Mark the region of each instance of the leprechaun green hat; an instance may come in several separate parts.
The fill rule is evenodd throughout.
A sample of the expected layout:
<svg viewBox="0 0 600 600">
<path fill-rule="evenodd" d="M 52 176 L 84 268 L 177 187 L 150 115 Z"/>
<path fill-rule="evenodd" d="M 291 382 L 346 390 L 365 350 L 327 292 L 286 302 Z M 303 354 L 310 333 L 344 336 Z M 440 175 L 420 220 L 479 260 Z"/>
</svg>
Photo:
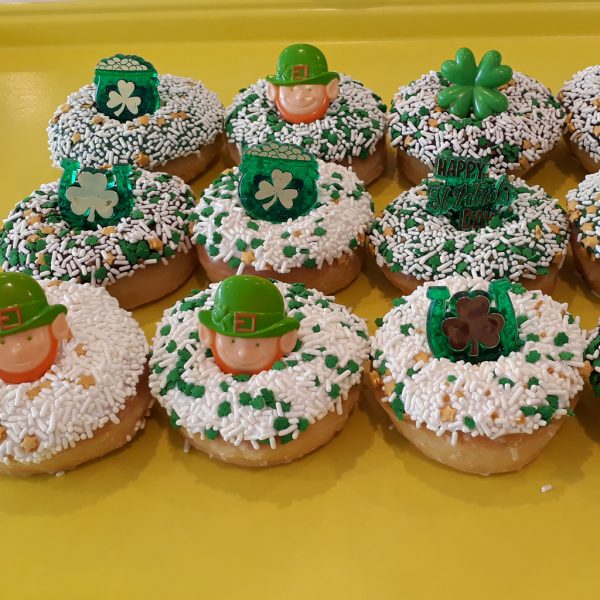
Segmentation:
<svg viewBox="0 0 600 600">
<path fill-rule="evenodd" d="M 270 280 L 250 275 L 233 275 L 222 281 L 215 294 L 213 308 L 199 312 L 200 323 L 212 330 L 225 336 L 245 338 L 274 337 L 280 336 L 299 327 L 299 322 L 295 319 L 287 316 L 285 311 L 283 298 L 277 287 Z"/>
<path fill-rule="evenodd" d="M 51 324 L 59 314 L 67 314 L 67 308 L 61 304 L 49 305 L 48 301 L 43 289 L 36 280 L 29 276 L 21 273 L 0 273 L 0 338 L 50 324 Z"/>
<path fill-rule="evenodd" d="M 309 44 L 295 44 L 287 47 L 280 54 L 278 61 L 276 74 L 267 76 L 266 80 L 270 83 L 282 86 L 289 86 L 311 84 L 321 84 L 325 85 L 334 79 L 339 77 L 338 73 L 329 71 L 326 58 L 321 50 Z"/>
</svg>

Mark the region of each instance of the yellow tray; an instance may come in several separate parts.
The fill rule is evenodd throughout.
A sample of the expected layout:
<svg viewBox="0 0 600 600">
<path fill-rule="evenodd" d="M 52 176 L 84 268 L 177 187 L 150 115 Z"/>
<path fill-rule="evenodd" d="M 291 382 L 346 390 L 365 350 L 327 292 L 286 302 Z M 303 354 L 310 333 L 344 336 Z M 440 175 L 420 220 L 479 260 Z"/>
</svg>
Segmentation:
<svg viewBox="0 0 600 600">
<path fill-rule="evenodd" d="M 157 409 L 143 434 L 123 450 L 64 476 L 0 481 L 0 598 L 284 598 L 560 598 L 595 599 L 597 585 L 593 580 L 600 529 L 600 407 L 587 386 L 577 414 L 538 460 L 520 473 L 486 479 L 457 473 L 425 459 L 389 428 L 387 418 L 364 403 L 355 411 L 344 430 L 327 447 L 289 466 L 258 471 L 235 468 L 212 461 L 199 452 L 182 453 L 182 440 Z M 389 101 L 397 86 L 440 64 L 462 45 L 471 45 L 478 55 L 493 46 L 503 52 L 505 62 L 539 79 L 555 90 L 575 71 L 596 61 L 600 27 L 598 2 L 497 2 L 381 1 L 377 7 L 362 8 L 362 2 L 302 0 L 207 1 L 107 0 L 103 2 L 0 6 L 0 160 L 3 170 L 0 216 L 41 183 L 59 177 L 50 164 L 45 129 L 53 110 L 72 91 L 91 80 L 96 59 L 120 51 L 143 55 L 164 72 L 200 78 L 227 103 L 238 88 L 273 70 L 278 50 L 294 41 L 315 41 L 326 51 L 331 66 L 363 81 Z M 371 321 L 388 310 L 390 299 L 398 294 L 371 265 L 338 299 Z M 527 178 L 561 199 L 585 176 L 561 143 L 549 159 Z M 567 260 L 555 295 L 592 327 L 598 315 L 598 303 L 574 273 L 572 260 Z M 161 312 L 194 287 L 203 287 L 207 282 L 200 268 L 187 284 L 169 297 L 134 313 L 150 338 Z M 406 186 L 395 178 L 391 153 L 387 174 L 370 189 L 380 210 Z M 198 194 L 224 167 L 218 163 L 192 187 Z M 552 492 L 541 494 L 543 484 L 552 484 Z"/>
</svg>

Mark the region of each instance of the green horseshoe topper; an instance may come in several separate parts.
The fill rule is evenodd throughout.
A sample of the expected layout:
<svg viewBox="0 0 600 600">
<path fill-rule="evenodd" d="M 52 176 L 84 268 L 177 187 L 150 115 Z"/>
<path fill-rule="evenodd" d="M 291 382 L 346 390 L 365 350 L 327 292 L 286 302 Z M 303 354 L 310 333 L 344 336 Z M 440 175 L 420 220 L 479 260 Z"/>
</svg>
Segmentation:
<svg viewBox="0 0 600 600">
<path fill-rule="evenodd" d="M 430 287 L 427 291 L 427 296 L 431 301 L 427 318 L 427 338 L 432 354 L 437 358 L 446 358 L 452 361 L 464 360 L 473 363 L 495 360 L 502 355 L 506 356 L 520 347 L 517 322 L 512 303 L 508 294 L 512 284 L 506 279 L 491 282 L 487 291 L 461 291 L 451 297 L 448 288 L 440 286 Z M 493 302 L 496 308 L 490 308 Z"/>
<path fill-rule="evenodd" d="M 275 141 L 248 148 L 243 154 L 240 170 L 242 175 L 239 185 L 239 194 L 240 200 L 247 213 L 252 217 L 274 223 L 281 223 L 308 213 L 316 204 L 318 197 L 317 182 L 319 175 L 316 159 L 301 148 L 291 144 L 280 144 Z"/>
<path fill-rule="evenodd" d="M 94 83 L 96 87 L 96 103 L 99 111 L 107 116 L 124 122 L 145 114 L 153 114 L 160 107 L 160 99 L 158 89 L 158 73 L 151 63 L 136 55 L 129 55 L 117 54 L 100 60 L 95 69 Z"/>
<path fill-rule="evenodd" d="M 114 224 L 131 214 L 134 204 L 134 200 L 130 180 L 132 169 L 130 165 L 116 165 L 106 170 L 102 169 L 82 168 L 76 160 L 63 159 L 61 166 L 64 170 L 59 184 L 58 199 L 58 206 L 62 216 L 69 225 L 76 229 L 94 229 Z"/>
</svg>

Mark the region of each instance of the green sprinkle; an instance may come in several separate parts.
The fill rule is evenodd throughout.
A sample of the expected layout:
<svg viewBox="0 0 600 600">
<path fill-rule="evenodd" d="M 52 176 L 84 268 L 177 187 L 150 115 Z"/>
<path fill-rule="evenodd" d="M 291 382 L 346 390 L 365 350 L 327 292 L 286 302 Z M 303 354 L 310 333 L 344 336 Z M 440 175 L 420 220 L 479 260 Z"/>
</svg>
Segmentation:
<svg viewBox="0 0 600 600">
<path fill-rule="evenodd" d="M 204 433 L 206 437 L 210 440 L 215 440 L 218 435 L 218 430 L 213 428 L 208 428 L 210 429 L 206 429 Z"/>
<path fill-rule="evenodd" d="M 533 351 L 528 352 L 525 358 L 527 363 L 535 363 L 541 358 L 541 354 L 535 350 L 531 350 Z"/>
<path fill-rule="evenodd" d="M 470 430 L 474 429 L 476 425 L 474 419 L 470 416 L 465 416 L 463 420 L 464 425 Z"/>
<path fill-rule="evenodd" d="M 340 393 L 340 386 L 337 384 L 333 384 L 332 383 L 330 392 L 327 394 L 333 399 L 339 397 Z"/>
<path fill-rule="evenodd" d="M 287 429 L 289 426 L 289 420 L 285 417 L 277 417 L 274 421 L 273 426 L 275 430 L 279 431 Z"/>
<path fill-rule="evenodd" d="M 297 250 L 296 247 L 290 246 L 285 246 L 283 249 L 283 253 L 287 258 L 291 258 L 295 255 Z"/>
<path fill-rule="evenodd" d="M 224 401 L 219 404 L 217 413 L 219 417 L 224 417 L 228 416 L 231 412 L 231 406 L 230 402 L 226 401 Z"/>
<path fill-rule="evenodd" d="M 555 336 L 553 341 L 556 346 L 562 346 L 569 342 L 569 337 L 563 332 L 561 332 Z"/>
<path fill-rule="evenodd" d="M 247 406 L 251 405 L 252 399 L 252 395 L 247 392 L 241 392 L 239 396 L 239 402 L 241 406 Z"/>
<path fill-rule="evenodd" d="M 562 360 L 567 361 L 571 360 L 574 356 L 575 355 L 571 352 L 563 351 L 559 353 L 559 358 Z"/>
<path fill-rule="evenodd" d="M 336 355 L 327 355 L 325 358 L 325 365 L 329 368 L 335 368 L 337 364 L 339 359 Z"/>
<path fill-rule="evenodd" d="M 180 418 L 176 411 L 172 408 L 170 415 L 169 422 L 172 428 L 179 429 L 180 427 L 181 426 L 177 424 L 177 422 Z"/>
<path fill-rule="evenodd" d="M 399 396 L 395 396 L 397 397 L 389 404 L 392 408 L 397 419 L 401 421 L 404 419 L 405 411 L 403 402 Z"/>
<path fill-rule="evenodd" d="M 449 382 L 453 382 L 457 380 L 457 377 L 454 375 L 450 375 L 447 377 L 447 381 Z"/>
<path fill-rule="evenodd" d="M 318 236 L 322 236 L 326 235 L 327 231 L 327 230 L 321 227 L 318 227 L 314 229 L 313 234 Z"/>
<path fill-rule="evenodd" d="M 219 385 L 220 389 L 225 392 L 227 392 L 229 388 L 229 385 L 224 381 L 222 381 Z"/>
<path fill-rule="evenodd" d="M 166 347 L 166 351 L 170 353 L 172 353 L 177 347 L 177 345 L 175 341 L 174 340 L 170 340 Z"/>
<path fill-rule="evenodd" d="M 309 425 L 309 422 L 306 418 L 302 417 L 298 419 L 298 430 L 302 432 L 303 432 L 307 429 Z"/>
<path fill-rule="evenodd" d="M 510 378 L 504 377 L 503 377 L 499 379 L 499 384 L 501 385 L 505 385 L 514 386 L 514 380 L 513 382 Z"/>
<path fill-rule="evenodd" d="M 532 416 L 537 413 L 537 408 L 533 406 L 524 406 L 520 407 L 521 412 L 526 416 Z"/>
<path fill-rule="evenodd" d="M 540 382 L 538 378 L 534 377 L 532 377 L 528 380 L 528 384 L 527 385 L 529 389 L 534 386 L 539 386 Z"/>
</svg>

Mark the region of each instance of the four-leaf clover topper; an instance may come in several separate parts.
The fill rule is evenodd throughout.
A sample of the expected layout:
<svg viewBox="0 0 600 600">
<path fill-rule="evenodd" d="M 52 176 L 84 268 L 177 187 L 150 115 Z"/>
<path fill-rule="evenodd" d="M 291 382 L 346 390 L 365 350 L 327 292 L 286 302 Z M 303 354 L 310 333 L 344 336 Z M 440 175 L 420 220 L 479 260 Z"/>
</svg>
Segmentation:
<svg viewBox="0 0 600 600">
<path fill-rule="evenodd" d="M 100 60 L 95 69 L 94 83 L 96 87 L 96 103 L 98 110 L 109 117 L 124 122 L 146 114 L 154 114 L 160 105 L 160 100 L 158 90 L 158 74 L 153 65 L 136 55 L 129 55 L 118 54 Z"/>
<path fill-rule="evenodd" d="M 243 154 L 240 169 L 242 175 L 239 185 L 239 195 L 242 206 L 251 217 L 275 223 L 282 223 L 308 213 L 316 204 L 318 197 L 317 182 L 318 176 L 318 166 L 315 158 L 296 145 L 282 144 L 273 141 L 246 149 Z"/>
<path fill-rule="evenodd" d="M 89 168 L 81 169 L 77 161 L 64 158 L 61 164 L 63 171 L 59 186 L 58 199 L 58 205 L 62 216 L 69 225 L 75 229 L 94 229 L 117 223 L 122 219 L 130 215 L 133 209 L 134 201 L 129 178 L 132 170 L 130 165 L 116 165 L 109 169 L 93 169 Z"/>
<path fill-rule="evenodd" d="M 430 287 L 427 291 L 427 296 L 431 301 L 427 319 L 427 338 L 431 351 L 436 358 L 446 358 L 453 361 L 462 360 L 473 363 L 495 360 L 502 355 L 506 356 L 520 347 L 518 328 L 513 306 L 508 293 L 512 285 L 507 279 L 491 281 L 487 292 L 480 290 L 458 292 L 451 297 L 448 288 L 440 286 Z"/>
<path fill-rule="evenodd" d="M 512 68 L 501 64 L 501 54 L 495 50 L 487 51 L 477 66 L 473 52 L 468 48 L 460 48 L 456 53 L 455 60 L 446 60 L 441 67 L 441 75 L 452 84 L 439 92 L 437 100 L 440 107 L 448 109 L 450 113 L 462 118 L 467 117 L 472 113 L 479 119 L 484 119 L 492 115 L 506 111 L 508 107 L 508 98 L 496 89 L 510 81 L 513 74 Z"/>
</svg>

